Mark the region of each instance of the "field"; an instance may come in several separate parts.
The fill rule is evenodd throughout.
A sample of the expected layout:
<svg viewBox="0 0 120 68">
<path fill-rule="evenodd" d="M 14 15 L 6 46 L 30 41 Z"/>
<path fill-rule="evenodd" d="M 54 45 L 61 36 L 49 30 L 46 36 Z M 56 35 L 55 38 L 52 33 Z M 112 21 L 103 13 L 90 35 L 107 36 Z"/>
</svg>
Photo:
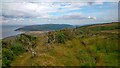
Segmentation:
<svg viewBox="0 0 120 68">
<path fill-rule="evenodd" d="M 7 39 L 3 39 L 2 42 L 2 65 L 5 66 L 116 66 L 120 65 L 118 59 L 119 61 L 119 53 L 118 44 L 119 36 L 118 38 L 120 27 L 118 24 L 118 22 L 114 22 L 112 23 L 104 24 L 92 25 L 79 27 L 59 30 L 43 33 L 41 35 L 41 32 L 35 32 L 22 34 L 13 38 Z"/>
</svg>

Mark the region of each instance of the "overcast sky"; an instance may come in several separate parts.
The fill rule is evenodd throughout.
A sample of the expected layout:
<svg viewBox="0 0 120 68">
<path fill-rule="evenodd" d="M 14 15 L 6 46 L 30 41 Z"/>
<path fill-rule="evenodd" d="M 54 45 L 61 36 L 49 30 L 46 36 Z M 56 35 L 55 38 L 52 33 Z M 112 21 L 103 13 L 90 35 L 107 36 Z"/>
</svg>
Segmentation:
<svg viewBox="0 0 120 68">
<path fill-rule="evenodd" d="M 0 3 L 1 6 L 0 7 L 1 8 L 0 13 L 0 22 L 2 19 L 2 24 L 5 25 L 24 25 L 43 24 L 47 24 L 51 23 L 56 24 L 69 24 L 76 25 L 85 24 L 102 23 L 106 23 L 116 21 L 118 21 L 118 1 L 120 0 L 109 0 L 109 2 L 108 2 L 105 0 L 85 0 L 87 1 L 83 0 L 72 0 L 68 1 L 66 0 L 64 1 L 54 0 L 54 2 L 50 0 L 47 0 L 46 2 L 39 0 L 3 0 L 2 3 Z"/>
</svg>

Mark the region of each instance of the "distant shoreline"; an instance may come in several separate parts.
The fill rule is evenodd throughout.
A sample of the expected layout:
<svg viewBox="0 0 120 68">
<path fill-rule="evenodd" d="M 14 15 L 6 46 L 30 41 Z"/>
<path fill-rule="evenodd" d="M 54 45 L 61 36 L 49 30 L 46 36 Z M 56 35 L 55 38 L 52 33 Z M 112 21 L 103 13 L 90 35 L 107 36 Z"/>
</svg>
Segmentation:
<svg viewBox="0 0 120 68">
<path fill-rule="evenodd" d="M 20 35 L 21 34 L 25 34 L 32 35 L 32 34 L 36 35 L 39 34 L 37 35 L 41 34 L 49 32 L 50 31 L 21 31 L 19 32 L 24 32 L 16 35 L 15 35 L 2 38 L 1 37 L 1 41 L 2 39 L 15 38 L 15 37 Z"/>
<path fill-rule="evenodd" d="M 14 31 L 20 31 L 22 33 L 15 35 L 2 38 L 0 38 L 0 39 L 4 39 L 8 38 L 15 37 L 23 33 L 31 35 L 37 35 L 48 32 L 50 31 L 41 30 L 29 30 L 31 31 L 18 30 L 15 29 Z M 91 26 L 98 25 L 107 24 L 111 24 L 109 23 L 101 23 L 97 24 L 92 24 L 80 26 L 77 27 L 82 27 Z M 113 23 L 112 21 L 111 23 Z M 51 31 L 53 30 L 49 30 Z M 116 23 L 116 22 L 115 21 L 115 23 Z"/>
</svg>

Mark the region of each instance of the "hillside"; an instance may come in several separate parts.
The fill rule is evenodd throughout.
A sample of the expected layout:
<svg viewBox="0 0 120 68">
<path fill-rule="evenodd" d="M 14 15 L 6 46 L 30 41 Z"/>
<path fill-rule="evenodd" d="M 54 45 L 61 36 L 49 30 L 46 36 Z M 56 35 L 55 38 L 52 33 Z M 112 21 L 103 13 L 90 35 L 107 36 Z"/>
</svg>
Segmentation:
<svg viewBox="0 0 120 68">
<path fill-rule="evenodd" d="M 66 24 L 44 24 L 42 25 L 37 25 L 25 26 L 17 29 L 14 31 L 47 31 L 58 30 L 66 28 L 73 28 L 74 26 Z"/>
<path fill-rule="evenodd" d="M 35 35 L 33 31 L 33 34 L 22 34 L 11 39 L 3 39 L 2 42 L 2 65 L 5 66 L 116 66 L 120 65 L 118 61 L 118 53 L 119 55 L 118 42 L 119 39 L 118 34 L 119 34 L 118 31 L 120 30 L 120 26 L 118 26 L 118 22 L 113 22 L 115 23 L 103 24 L 92 25 L 86 26 L 78 27 L 70 29 L 66 28 L 67 29 L 58 30 Z"/>
</svg>

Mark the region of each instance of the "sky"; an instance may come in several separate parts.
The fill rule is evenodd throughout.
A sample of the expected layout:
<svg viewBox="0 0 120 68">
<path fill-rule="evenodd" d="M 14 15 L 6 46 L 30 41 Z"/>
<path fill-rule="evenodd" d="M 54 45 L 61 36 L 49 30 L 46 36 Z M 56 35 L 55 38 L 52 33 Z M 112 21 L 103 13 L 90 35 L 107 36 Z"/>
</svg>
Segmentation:
<svg viewBox="0 0 120 68">
<path fill-rule="evenodd" d="M 103 23 L 107 23 L 111 22 L 118 21 L 118 2 L 119 0 L 86 0 L 62 0 L 64 1 L 56 0 L 43 0 L 45 1 L 37 0 L 2 0 L 2 2 L 0 4 L 0 21 L 1 25 L 28 25 L 45 24 L 64 24 L 79 25 L 90 24 Z"/>
</svg>

